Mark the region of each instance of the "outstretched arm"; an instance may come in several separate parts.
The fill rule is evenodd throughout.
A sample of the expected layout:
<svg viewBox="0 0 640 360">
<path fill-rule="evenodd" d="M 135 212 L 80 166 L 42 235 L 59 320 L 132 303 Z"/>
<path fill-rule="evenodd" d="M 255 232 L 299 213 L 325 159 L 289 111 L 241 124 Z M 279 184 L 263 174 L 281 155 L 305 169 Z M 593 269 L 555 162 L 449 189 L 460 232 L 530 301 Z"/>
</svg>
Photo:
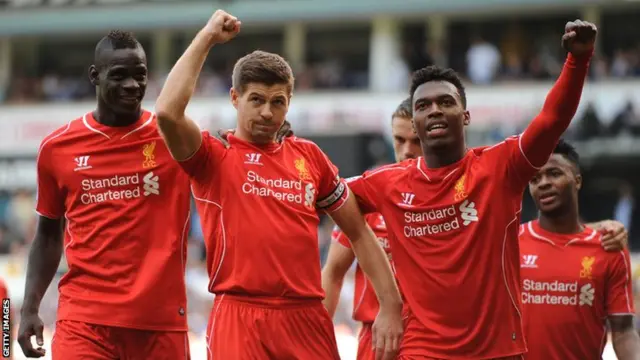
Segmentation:
<svg viewBox="0 0 640 360">
<path fill-rule="evenodd" d="M 164 140 L 172 155 L 178 161 L 186 160 L 198 150 L 202 141 L 202 136 L 199 128 L 196 123 L 185 115 L 185 110 L 195 90 L 199 76 L 209 51 L 214 45 L 224 43 L 237 35 L 240 29 L 240 22 L 234 17 L 219 9 L 213 15 L 204 28 L 200 30 L 189 46 L 171 70 L 156 102 L 156 110 L 158 125 Z"/>
<path fill-rule="evenodd" d="M 541 111 L 535 118 L 520 137 L 520 150 L 531 166 L 538 168 L 545 164 L 555 147 L 558 141 L 569 125 L 577 110 L 580 100 L 594 46 L 597 30 L 594 24 L 578 20 L 567 23 L 562 43 L 564 48 L 569 52 L 560 76 L 548 94 Z"/>
</svg>

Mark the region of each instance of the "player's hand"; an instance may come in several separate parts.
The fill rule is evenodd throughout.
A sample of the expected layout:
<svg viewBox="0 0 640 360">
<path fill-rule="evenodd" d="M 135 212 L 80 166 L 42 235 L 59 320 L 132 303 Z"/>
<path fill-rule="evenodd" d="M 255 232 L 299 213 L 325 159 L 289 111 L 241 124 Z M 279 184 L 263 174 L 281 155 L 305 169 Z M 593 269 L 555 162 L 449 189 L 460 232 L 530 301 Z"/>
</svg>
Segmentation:
<svg viewBox="0 0 640 360">
<path fill-rule="evenodd" d="M 591 54 L 594 49 L 597 33 L 597 27 L 592 23 L 580 20 L 576 20 L 572 22 L 567 22 L 565 28 L 565 32 L 562 38 L 562 47 L 566 50 L 570 52 L 575 56 L 579 56 Z"/>
<path fill-rule="evenodd" d="M 602 222 L 600 227 L 598 230 L 602 235 L 602 244 L 603 248 L 607 251 L 619 251 L 623 249 L 627 246 L 628 242 L 628 233 L 623 224 L 617 221 L 607 220 Z"/>
<path fill-rule="evenodd" d="M 18 336 L 18 342 L 25 356 L 29 358 L 39 358 L 45 356 L 46 352 L 44 348 L 43 329 L 44 328 L 43 323 L 38 314 L 23 314 L 20 322 Z M 33 348 L 32 339 L 34 335 L 36 339 L 37 348 Z"/>
<path fill-rule="evenodd" d="M 281 142 L 286 138 L 289 137 L 293 136 L 294 134 L 293 130 L 291 130 L 291 125 L 286 119 L 283 124 L 279 130 L 276 136 L 276 141 L 280 143 Z"/>
<path fill-rule="evenodd" d="M 208 21 L 203 30 L 207 32 L 212 38 L 212 42 L 215 44 L 222 44 L 232 39 L 240 32 L 241 22 L 235 17 L 222 10 L 217 10 Z"/>
<path fill-rule="evenodd" d="M 225 148 L 229 148 L 230 146 L 229 142 L 228 141 L 228 135 L 233 134 L 235 133 L 235 129 L 226 129 L 228 130 L 219 129 L 216 134 L 215 138 L 222 143 L 225 147 Z"/>
<path fill-rule="evenodd" d="M 381 307 L 372 327 L 372 346 L 374 350 L 376 360 L 391 360 L 395 358 L 399 350 L 403 334 L 403 323 L 401 311 L 401 307 L 387 308 Z"/>
</svg>

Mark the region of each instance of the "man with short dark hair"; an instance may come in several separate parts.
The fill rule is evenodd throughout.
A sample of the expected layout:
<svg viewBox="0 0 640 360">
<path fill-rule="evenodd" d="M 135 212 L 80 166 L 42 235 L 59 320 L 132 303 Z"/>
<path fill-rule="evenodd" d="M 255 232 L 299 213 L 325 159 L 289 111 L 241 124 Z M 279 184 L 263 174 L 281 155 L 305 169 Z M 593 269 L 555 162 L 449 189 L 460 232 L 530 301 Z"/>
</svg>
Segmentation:
<svg viewBox="0 0 640 360">
<path fill-rule="evenodd" d="M 524 358 L 531 360 L 542 360 L 553 359 L 576 360 L 601 358 L 607 339 L 607 319 L 611 329 L 613 347 L 619 360 L 640 360 L 640 338 L 634 327 L 634 307 L 629 254 L 627 249 L 609 253 L 601 247 L 602 235 L 595 230 L 581 223 L 579 214 L 578 193 L 582 186 L 578 154 L 571 145 L 561 140 L 548 160 L 529 181 L 529 190 L 539 212 L 538 219 L 522 225 L 519 233 L 521 258 L 522 296 L 525 335 L 529 351 Z"/>
<path fill-rule="evenodd" d="M 157 101 L 158 122 L 165 141 L 174 157 L 189 175 L 205 235 L 210 283 L 209 290 L 216 295 L 208 330 L 209 357 L 219 359 L 339 359 L 332 321 L 322 303 L 324 294 L 321 285 L 317 231 L 319 220 L 318 211 L 327 212 L 352 240 L 354 251 L 372 282 L 380 301 L 380 312 L 373 326 L 374 343 L 380 358 L 393 359 L 402 336 L 401 299 L 388 262 L 374 235 L 368 227 L 338 170 L 315 143 L 293 136 L 278 142 L 275 137 L 284 123 L 292 95 L 294 80 L 290 65 L 279 55 L 256 51 L 240 59 L 234 68 L 230 99 L 237 112 L 237 126 L 226 147 L 206 132 L 201 133 L 197 125 L 185 115 L 185 109 L 194 92 L 199 74 L 210 49 L 235 37 L 240 30 L 240 21 L 219 9 L 195 38 L 171 71 Z"/>
<path fill-rule="evenodd" d="M 94 64 L 89 67 L 89 77 L 97 92 L 97 108 L 51 133 L 41 143 L 37 157 L 38 189 L 36 210 L 39 215 L 37 229 L 29 255 L 26 284 L 18 341 L 26 357 L 45 356 L 42 322 L 38 314 L 40 303 L 57 270 L 64 249 L 69 270 L 59 282 L 59 300 L 55 333 L 52 343 L 53 360 L 118 359 L 189 359 L 186 312 L 187 301 L 184 276 L 190 204 L 189 179 L 171 157 L 158 132 L 155 115 L 140 108 L 147 84 L 147 63 L 145 51 L 130 32 L 112 31 L 96 45 Z M 34 349 L 30 339 L 36 337 L 38 347 Z"/>
<path fill-rule="evenodd" d="M 490 147 L 469 148 L 465 140 L 464 129 L 472 119 L 467 108 L 465 89 L 454 70 L 430 66 L 414 73 L 410 93 L 412 104 L 414 127 L 422 145 L 424 157 L 378 168 L 352 180 L 349 184 L 364 210 L 382 213 L 387 226 L 397 277 L 405 299 L 405 333 L 399 356 L 402 360 L 455 358 L 466 359 L 519 359 L 527 350 L 521 320 L 518 231 L 523 192 L 534 173 L 545 163 L 563 132 L 567 128 L 577 109 L 594 47 L 596 32 L 595 25 L 578 20 L 566 24 L 562 45 L 569 53 L 560 77 L 549 93 L 541 111 L 523 133 Z"/>
</svg>

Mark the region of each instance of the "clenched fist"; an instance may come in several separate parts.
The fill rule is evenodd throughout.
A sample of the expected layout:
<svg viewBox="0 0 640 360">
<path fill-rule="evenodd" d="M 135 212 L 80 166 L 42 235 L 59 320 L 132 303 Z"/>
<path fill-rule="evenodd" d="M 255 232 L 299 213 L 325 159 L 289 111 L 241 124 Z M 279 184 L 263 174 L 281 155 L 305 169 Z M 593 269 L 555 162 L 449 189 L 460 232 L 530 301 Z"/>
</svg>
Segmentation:
<svg viewBox="0 0 640 360">
<path fill-rule="evenodd" d="M 575 20 L 566 24 L 565 28 L 565 32 L 562 38 L 562 47 L 573 54 L 574 56 L 578 56 L 590 54 L 594 49 L 597 32 L 597 27 L 592 23 L 580 20 Z"/>
<path fill-rule="evenodd" d="M 211 37 L 214 44 L 222 44 L 232 39 L 240 32 L 241 22 L 235 17 L 222 10 L 217 10 L 208 21 L 204 29 Z"/>
</svg>

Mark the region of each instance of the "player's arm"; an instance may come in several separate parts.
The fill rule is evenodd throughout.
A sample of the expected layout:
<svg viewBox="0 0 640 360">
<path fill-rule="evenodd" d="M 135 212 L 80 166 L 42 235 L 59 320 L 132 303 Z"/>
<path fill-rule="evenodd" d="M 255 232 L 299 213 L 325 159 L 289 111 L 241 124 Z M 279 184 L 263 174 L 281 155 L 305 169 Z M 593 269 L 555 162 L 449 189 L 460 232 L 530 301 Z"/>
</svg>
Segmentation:
<svg viewBox="0 0 640 360">
<path fill-rule="evenodd" d="M 26 357 L 39 357 L 44 356 L 43 341 L 43 324 L 38 314 L 41 301 L 57 270 L 62 256 L 63 248 L 63 232 L 65 208 L 64 203 L 65 194 L 57 180 L 53 145 L 46 145 L 49 140 L 45 139 L 40 147 L 36 163 L 37 169 L 37 197 L 36 210 L 38 214 L 36 232 L 28 256 L 25 290 L 20 319 L 18 341 Z M 30 339 L 35 336 L 38 347 L 34 349 Z"/>
<path fill-rule="evenodd" d="M 35 236 L 32 243 L 28 257 L 25 291 L 21 313 L 21 320 L 18 341 L 26 357 L 39 357 L 44 356 L 43 342 L 43 324 L 38 315 L 40 304 L 59 266 L 63 250 L 63 238 L 62 234 L 63 222 L 61 218 L 53 219 L 43 216 L 39 216 Z M 34 349 L 30 339 L 35 335 L 38 348 Z"/>
<path fill-rule="evenodd" d="M 620 316 L 610 316 L 609 321 L 612 333 L 612 344 L 615 352 L 619 360 L 640 360 L 640 337 L 634 325 L 634 319 L 633 315 L 624 315 Z"/>
<path fill-rule="evenodd" d="M 322 286 L 325 292 L 325 298 L 323 303 L 332 318 L 333 317 L 338 304 L 344 278 L 348 270 L 355 260 L 355 256 L 349 244 L 349 241 L 341 230 L 336 227 L 333 232 L 332 237 L 332 242 L 329 249 L 328 257 L 322 272 Z"/>
<path fill-rule="evenodd" d="M 628 233 L 623 224 L 620 222 L 613 220 L 605 220 L 586 224 L 585 225 L 601 233 L 602 235 L 602 245 L 605 250 L 611 252 L 623 250 L 628 244 Z"/>
<path fill-rule="evenodd" d="M 354 196 L 350 196 L 350 191 L 344 180 L 339 177 L 337 168 L 333 165 L 324 153 L 315 146 L 311 149 L 315 154 L 315 162 L 321 175 L 318 186 L 319 194 L 316 207 L 330 215 L 338 226 L 351 241 L 351 245 L 360 266 L 371 282 L 377 295 L 380 306 L 379 312 L 372 328 L 372 342 L 375 349 L 377 359 L 393 359 L 398 351 L 403 331 L 402 310 L 402 300 L 386 255 L 384 251 L 379 245 L 376 237 L 367 224 L 361 212 L 357 201 Z"/>
<path fill-rule="evenodd" d="M 403 323 L 401 314 L 402 308 L 402 300 L 392 270 L 385 252 L 380 246 L 375 235 L 365 221 L 359 208 L 357 200 L 353 196 L 349 196 L 342 207 L 332 213 L 331 216 L 351 242 L 352 249 L 360 266 L 372 284 L 380 305 L 379 313 L 374 323 L 373 334 L 373 343 L 377 356 L 381 356 L 385 359 L 393 359 L 399 348 L 403 330 Z"/>
<path fill-rule="evenodd" d="M 223 43 L 234 37 L 240 31 L 240 23 L 236 18 L 219 9 L 212 16 L 205 27 L 199 31 L 189 46 L 171 70 L 156 102 L 156 110 L 158 125 L 164 140 L 172 155 L 176 160 L 181 161 L 188 159 L 199 149 L 202 141 L 202 136 L 199 128 L 196 123 L 185 115 L 186 108 L 195 91 L 198 79 L 208 53 L 214 45 Z"/>
<path fill-rule="evenodd" d="M 609 263 L 608 276 L 606 283 L 606 309 L 612 333 L 612 343 L 618 359 L 623 360 L 640 360 L 640 338 L 634 327 L 634 316 L 635 312 L 633 300 L 633 295 L 630 259 L 628 249 L 610 255 L 614 256 Z"/>
<path fill-rule="evenodd" d="M 558 141 L 569 125 L 577 110 L 585 81 L 594 47 L 597 30 L 595 25 L 583 21 L 578 20 L 567 23 L 562 41 L 562 45 L 569 53 L 559 77 L 547 96 L 541 111 L 533 120 L 519 138 L 519 147 L 529 167 L 539 168 L 544 165 L 553 151 Z"/>
</svg>

